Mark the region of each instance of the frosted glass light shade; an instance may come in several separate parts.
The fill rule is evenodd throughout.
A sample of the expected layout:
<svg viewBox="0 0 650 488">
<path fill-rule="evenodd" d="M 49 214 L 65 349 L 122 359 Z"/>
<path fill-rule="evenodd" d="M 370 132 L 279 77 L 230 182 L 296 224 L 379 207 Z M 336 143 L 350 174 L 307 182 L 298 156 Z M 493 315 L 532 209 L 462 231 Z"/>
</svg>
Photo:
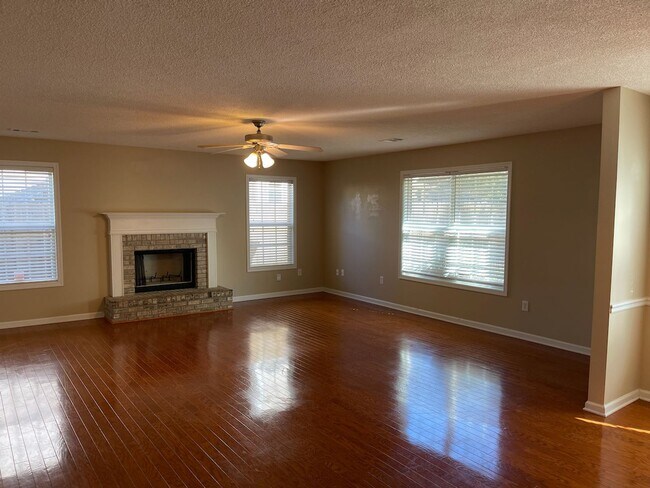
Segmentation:
<svg viewBox="0 0 650 488">
<path fill-rule="evenodd" d="M 258 165 L 258 160 L 259 156 L 258 156 L 257 152 L 253 152 L 243 160 L 248 167 L 252 168 L 256 168 Z"/>
<path fill-rule="evenodd" d="M 270 155 L 266 153 L 262 153 L 261 157 L 262 165 L 263 168 L 269 168 L 274 165 L 274 160 Z"/>
</svg>

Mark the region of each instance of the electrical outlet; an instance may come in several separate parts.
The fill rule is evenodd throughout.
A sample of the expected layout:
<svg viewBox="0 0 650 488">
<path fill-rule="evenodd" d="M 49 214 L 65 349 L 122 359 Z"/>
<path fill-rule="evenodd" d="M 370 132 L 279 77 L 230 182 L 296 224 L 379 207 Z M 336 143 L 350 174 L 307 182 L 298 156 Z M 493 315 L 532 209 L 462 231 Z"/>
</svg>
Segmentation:
<svg viewBox="0 0 650 488">
<path fill-rule="evenodd" d="M 341 276 L 344 276 L 344 269 L 341 269 Z"/>
<path fill-rule="evenodd" d="M 339 276 L 340 274 L 340 273 L 339 269 L 336 269 L 336 276 Z"/>
<path fill-rule="evenodd" d="M 379 284 L 382 285 L 384 284 L 384 276 L 380 276 L 379 279 Z"/>
<path fill-rule="evenodd" d="M 281 273 L 277 273 L 276 276 L 276 281 L 281 281 L 282 276 Z"/>
<path fill-rule="evenodd" d="M 297 270 L 297 276 L 302 276 L 302 270 L 303 269 L 299 268 Z"/>
<path fill-rule="evenodd" d="M 528 300 L 522 300 L 521 305 L 521 310 L 524 312 L 528 312 L 529 310 L 529 304 Z"/>
</svg>

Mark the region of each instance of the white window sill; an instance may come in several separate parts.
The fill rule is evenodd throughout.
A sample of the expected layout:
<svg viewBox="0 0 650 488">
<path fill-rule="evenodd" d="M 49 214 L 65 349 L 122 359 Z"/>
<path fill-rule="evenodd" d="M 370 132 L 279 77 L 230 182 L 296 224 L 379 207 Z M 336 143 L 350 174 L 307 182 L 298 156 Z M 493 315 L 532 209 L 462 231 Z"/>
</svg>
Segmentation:
<svg viewBox="0 0 650 488">
<path fill-rule="evenodd" d="M 295 264 L 292 264 L 288 265 L 269 266 L 261 267 L 250 267 L 250 265 L 247 269 L 247 272 L 276 271 L 283 270 L 297 269 L 297 265 Z"/>
<path fill-rule="evenodd" d="M 414 276 L 400 274 L 399 279 L 433 285 L 459 289 L 469 291 L 500 296 L 507 296 L 507 287 L 502 290 L 474 285 L 470 285 L 460 282 L 456 282 L 448 280 L 429 278 L 425 278 Z"/>
<path fill-rule="evenodd" d="M 63 286 L 63 278 L 55 281 L 28 282 L 12 283 L 0 284 L 0 291 L 18 290 L 29 289 L 46 288 Z"/>
</svg>

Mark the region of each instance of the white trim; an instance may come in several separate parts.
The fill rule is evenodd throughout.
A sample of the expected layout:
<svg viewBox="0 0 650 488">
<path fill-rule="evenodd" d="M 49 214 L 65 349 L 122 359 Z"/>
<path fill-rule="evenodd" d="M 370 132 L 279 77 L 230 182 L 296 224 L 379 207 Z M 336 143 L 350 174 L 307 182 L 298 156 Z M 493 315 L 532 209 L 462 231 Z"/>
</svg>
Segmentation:
<svg viewBox="0 0 650 488">
<path fill-rule="evenodd" d="M 583 409 L 584 410 L 591 413 L 604 417 L 606 416 L 605 411 L 604 405 L 589 401 L 587 401 Z"/>
<path fill-rule="evenodd" d="M 59 164 L 55 162 L 20 161 L 0 160 L 0 167 L 14 168 L 20 170 L 26 167 L 46 169 L 52 170 L 53 176 L 55 215 L 56 258 L 57 272 L 57 280 L 43 281 L 21 282 L 0 284 L 0 291 L 18 290 L 40 288 L 55 287 L 64 286 L 64 280 L 62 238 L 62 221 L 61 217 Z"/>
<path fill-rule="evenodd" d="M 506 328 L 484 323 L 452 316 L 386 301 L 329 288 L 323 290 L 328 293 L 385 307 L 435 319 L 451 323 L 523 340 L 585 355 L 590 355 L 590 348 L 553 339 Z"/>
<path fill-rule="evenodd" d="M 216 218 L 226 214 L 209 212 L 189 213 L 165 212 L 107 212 L 102 214 L 109 220 L 109 235 L 157 234 L 168 233 L 204 233 L 217 231 Z"/>
<path fill-rule="evenodd" d="M 640 399 L 646 401 L 650 401 L 647 396 L 650 392 L 637 389 L 619 397 L 603 405 L 594 402 L 588 401 L 585 404 L 584 410 L 600 416 L 606 417 L 618 411 L 636 401 Z"/>
<path fill-rule="evenodd" d="M 610 305 L 610 313 L 616 313 L 632 309 L 646 306 L 650 306 L 650 297 L 645 297 L 643 298 L 635 299 Z"/>
<path fill-rule="evenodd" d="M 91 312 L 89 313 L 84 313 L 61 316 L 42 318 L 4 322 L 0 322 L 0 329 L 7 329 L 32 326 L 46 325 L 66 322 L 70 322 L 84 320 L 99 318 L 104 318 L 104 312 Z"/>
<path fill-rule="evenodd" d="M 282 291 L 250 295 L 246 295 L 236 296 L 233 297 L 233 302 L 241 302 L 274 298 L 315 293 L 327 291 L 322 287 L 316 287 L 314 288 Z"/>
<path fill-rule="evenodd" d="M 510 234 L 512 180 L 512 162 L 491 163 L 440 168 L 432 168 L 416 170 L 406 170 L 400 172 L 399 207 L 399 222 L 398 279 L 413 281 L 421 283 L 501 296 L 508 296 L 508 281 Z M 405 176 L 433 176 L 447 174 L 472 174 L 506 170 L 508 175 L 507 204 L 504 267 L 504 281 L 502 290 L 458 281 L 446 280 L 444 278 L 426 277 L 421 278 L 402 274 L 403 212 L 404 197 L 403 193 Z"/>
<path fill-rule="evenodd" d="M 639 396 L 642 401 L 650 402 L 650 390 L 645 390 L 641 389 L 640 391 L 639 389 Z"/>
<path fill-rule="evenodd" d="M 297 249 L 297 177 L 293 176 L 278 176 L 251 174 L 246 174 L 246 246 L 247 272 L 272 271 L 276 271 L 294 269 L 298 268 Z M 269 266 L 250 267 L 250 226 L 249 195 L 249 187 L 250 181 L 263 181 L 290 182 L 293 186 L 293 213 L 292 236 L 292 246 L 293 254 L 291 263 Z"/>
<path fill-rule="evenodd" d="M 110 293 L 112 297 L 124 296 L 123 262 L 123 252 L 122 235 L 153 234 L 202 233 L 207 235 L 207 257 L 208 287 L 217 287 L 217 219 L 225 213 L 203 212 L 193 213 L 155 212 L 146 213 L 130 212 L 109 212 L 101 214 L 107 217 L 109 225 L 108 231 L 110 248 L 110 261 L 111 265 L 110 274 L 111 282 Z"/>
</svg>

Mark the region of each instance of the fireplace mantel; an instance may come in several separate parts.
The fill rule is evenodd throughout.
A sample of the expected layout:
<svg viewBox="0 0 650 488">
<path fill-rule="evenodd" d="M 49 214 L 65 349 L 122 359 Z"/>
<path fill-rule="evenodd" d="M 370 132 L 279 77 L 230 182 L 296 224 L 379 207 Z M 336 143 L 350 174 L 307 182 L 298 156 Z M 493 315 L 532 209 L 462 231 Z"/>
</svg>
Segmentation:
<svg viewBox="0 0 650 488">
<path fill-rule="evenodd" d="M 108 231 L 110 244 L 111 282 L 111 297 L 120 297 L 124 295 L 123 254 L 123 235 L 205 233 L 207 237 L 207 255 L 208 287 L 217 287 L 217 246 L 216 242 L 217 220 L 223 213 L 202 212 L 196 213 L 167 213 L 159 212 L 151 213 L 129 212 L 109 212 L 101 214 L 107 218 L 109 225 Z"/>
</svg>

